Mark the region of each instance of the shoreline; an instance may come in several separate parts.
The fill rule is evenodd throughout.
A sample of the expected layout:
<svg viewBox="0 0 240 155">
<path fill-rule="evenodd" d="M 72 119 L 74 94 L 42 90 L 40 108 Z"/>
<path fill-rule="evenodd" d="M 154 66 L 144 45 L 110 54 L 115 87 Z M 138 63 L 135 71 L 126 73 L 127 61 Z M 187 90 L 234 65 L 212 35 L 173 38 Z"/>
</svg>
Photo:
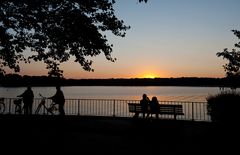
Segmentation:
<svg viewBox="0 0 240 155">
<path fill-rule="evenodd" d="M 54 86 L 58 85 L 65 86 L 179 86 L 202 87 L 230 87 L 234 86 L 236 87 L 240 87 L 240 83 L 239 80 L 235 80 L 226 78 L 211 78 L 191 77 L 169 78 L 122 78 L 100 79 L 69 79 L 52 77 L 42 76 L 22 76 L 14 74 L 10 76 L 0 77 L 0 81 L 1 81 L 0 85 L 3 87 L 23 87 L 28 85 L 35 86 Z"/>
</svg>

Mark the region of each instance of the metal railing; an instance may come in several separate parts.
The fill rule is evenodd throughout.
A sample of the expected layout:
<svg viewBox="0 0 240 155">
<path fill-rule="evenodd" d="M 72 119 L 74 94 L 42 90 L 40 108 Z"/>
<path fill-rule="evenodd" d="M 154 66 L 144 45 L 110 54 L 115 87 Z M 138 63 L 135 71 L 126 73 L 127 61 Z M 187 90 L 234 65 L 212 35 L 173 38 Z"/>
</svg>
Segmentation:
<svg viewBox="0 0 240 155">
<path fill-rule="evenodd" d="M 124 117 L 131 117 L 135 114 L 129 113 L 128 104 L 126 103 L 138 103 L 141 101 L 137 100 L 130 100 L 108 99 L 66 99 L 65 104 L 65 111 L 66 115 L 92 116 L 101 116 Z M 184 115 L 177 116 L 177 120 L 182 120 L 203 121 L 210 121 L 210 117 L 207 113 L 207 102 L 200 102 L 178 101 L 159 101 L 160 104 L 178 104 L 183 106 L 183 109 Z M 15 106 L 13 102 L 16 98 L 5 98 L 4 100 L 5 106 L 5 110 L 3 114 L 15 114 Z M 41 98 L 36 98 L 34 99 L 33 108 L 33 115 L 37 107 L 41 101 Z M 162 119 L 171 119 L 175 116 L 169 115 L 160 115 L 161 120 Z M 51 100 L 47 99 L 46 100 L 46 104 L 47 108 L 51 103 Z M 49 114 L 43 109 L 41 109 L 39 113 L 40 114 Z"/>
</svg>

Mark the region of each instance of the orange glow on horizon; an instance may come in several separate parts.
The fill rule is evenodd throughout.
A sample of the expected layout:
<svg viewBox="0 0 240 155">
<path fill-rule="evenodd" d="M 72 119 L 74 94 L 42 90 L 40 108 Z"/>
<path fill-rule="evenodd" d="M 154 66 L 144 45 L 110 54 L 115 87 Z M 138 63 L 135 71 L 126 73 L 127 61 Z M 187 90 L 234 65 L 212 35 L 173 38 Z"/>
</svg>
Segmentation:
<svg viewBox="0 0 240 155">
<path fill-rule="evenodd" d="M 154 73 L 144 73 L 144 74 L 139 77 L 142 78 L 151 78 L 152 79 L 161 77 L 158 75 L 160 74 Z"/>
<path fill-rule="evenodd" d="M 150 75 L 144 75 L 143 78 L 149 78 L 153 79 L 157 77 L 154 75 L 148 74 Z"/>
</svg>

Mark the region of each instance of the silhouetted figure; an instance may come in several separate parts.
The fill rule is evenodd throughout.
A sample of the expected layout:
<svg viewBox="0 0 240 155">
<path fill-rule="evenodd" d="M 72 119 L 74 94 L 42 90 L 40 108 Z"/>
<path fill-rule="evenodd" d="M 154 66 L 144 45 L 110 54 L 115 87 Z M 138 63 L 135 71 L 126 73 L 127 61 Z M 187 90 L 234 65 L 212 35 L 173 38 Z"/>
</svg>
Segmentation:
<svg viewBox="0 0 240 155">
<path fill-rule="evenodd" d="M 65 115 L 64 106 L 65 102 L 65 98 L 63 93 L 61 89 L 60 90 L 60 86 L 56 86 L 56 91 L 55 95 L 54 95 L 51 97 L 48 98 L 54 100 L 52 101 L 59 105 L 59 114 L 61 115 Z"/>
<path fill-rule="evenodd" d="M 142 96 L 142 100 L 141 98 L 140 103 L 143 115 L 143 118 L 145 118 L 145 114 L 147 113 L 147 118 L 149 116 L 148 112 L 148 108 L 150 101 L 146 94 L 143 94 Z"/>
<path fill-rule="evenodd" d="M 24 105 L 24 114 L 29 115 L 27 114 L 32 114 L 32 108 L 34 97 L 33 90 L 32 92 L 31 86 L 28 86 L 26 90 L 20 95 L 16 96 L 18 97 L 22 97 Z"/>
<path fill-rule="evenodd" d="M 152 99 L 150 103 L 150 107 L 151 115 L 154 114 L 156 115 L 156 118 L 159 118 L 158 114 L 159 116 L 159 104 L 158 100 L 156 96 L 155 96 L 153 97 L 152 98 Z"/>
</svg>

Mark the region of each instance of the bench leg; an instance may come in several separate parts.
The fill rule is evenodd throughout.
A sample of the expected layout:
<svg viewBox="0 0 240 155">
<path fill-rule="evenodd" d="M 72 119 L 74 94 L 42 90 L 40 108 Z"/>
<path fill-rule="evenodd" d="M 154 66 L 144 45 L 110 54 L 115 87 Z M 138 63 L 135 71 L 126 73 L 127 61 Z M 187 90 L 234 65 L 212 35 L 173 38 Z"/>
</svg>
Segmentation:
<svg viewBox="0 0 240 155">
<path fill-rule="evenodd" d="M 148 118 L 148 113 L 143 112 L 142 114 L 144 119 L 145 117 Z"/>
<path fill-rule="evenodd" d="M 138 118 L 139 117 L 139 113 L 135 113 L 133 117 L 134 118 Z"/>
<path fill-rule="evenodd" d="M 149 118 L 150 117 L 150 113 L 148 111 L 146 118 Z"/>
</svg>

